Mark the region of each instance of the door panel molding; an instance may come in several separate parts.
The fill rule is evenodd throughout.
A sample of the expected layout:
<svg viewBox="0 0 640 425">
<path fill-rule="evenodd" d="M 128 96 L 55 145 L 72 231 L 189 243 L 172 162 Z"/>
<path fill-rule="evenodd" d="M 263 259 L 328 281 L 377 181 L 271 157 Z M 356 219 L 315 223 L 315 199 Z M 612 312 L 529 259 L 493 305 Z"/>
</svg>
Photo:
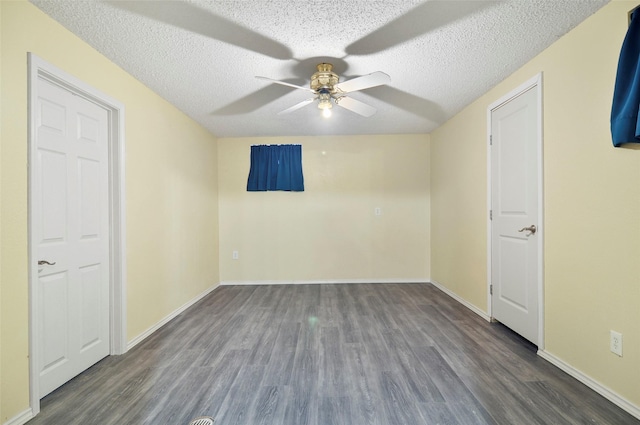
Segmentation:
<svg viewBox="0 0 640 425">
<path fill-rule="evenodd" d="M 490 211 L 492 207 L 492 161 L 491 146 L 492 124 L 492 112 L 522 94 L 532 89 L 536 91 L 538 110 L 537 123 L 538 133 L 536 150 L 537 156 L 538 212 L 538 227 L 536 232 L 537 242 L 538 262 L 537 266 L 538 272 L 538 280 L 537 284 L 538 292 L 538 339 L 537 344 L 539 352 L 544 350 L 544 228 L 544 188 L 543 145 L 543 95 L 542 90 L 543 74 L 539 73 L 497 100 L 488 106 L 487 111 L 486 139 L 487 143 L 487 303 L 489 316 L 493 319 L 493 311 L 491 290 L 492 278 L 492 221 L 490 215 Z"/>
<path fill-rule="evenodd" d="M 40 394 L 38 366 L 41 354 L 38 329 L 39 320 L 37 283 L 38 277 L 37 259 L 34 255 L 34 236 L 32 228 L 34 198 L 36 194 L 32 189 L 35 165 L 37 164 L 36 131 L 38 88 L 38 80 L 42 79 L 89 101 L 107 110 L 108 115 L 109 195 L 110 279 L 109 286 L 110 310 L 110 355 L 117 355 L 125 353 L 127 349 L 126 332 L 126 239 L 125 206 L 124 116 L 125 110 L 122 103 L 99 91 L 73 76 L 48 63 L 32 53 L 28 53 L 28 159 L 29 167 L 28 176 L 29 282 L 29 357 L 30 379 L 30 404 L 32 417 L 40 412 Z"/>
</svg>

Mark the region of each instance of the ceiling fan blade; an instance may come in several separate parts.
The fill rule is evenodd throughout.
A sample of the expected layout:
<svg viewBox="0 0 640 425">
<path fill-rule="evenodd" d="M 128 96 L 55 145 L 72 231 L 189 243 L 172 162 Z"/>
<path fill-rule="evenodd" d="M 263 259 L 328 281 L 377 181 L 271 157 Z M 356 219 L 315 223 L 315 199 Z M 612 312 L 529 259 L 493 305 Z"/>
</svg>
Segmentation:
<svg viewBox="0 0 640 425">
<path fill-rule="evenodd" d="M 282 81 L 272 79 L 267 77 L 257 76 L 255 78 L 269 81 L 273 83 L 279 84 L 291 87 L 308 91 L 315 94 L 315 91 L 311 90 L 310 88 L 297 85 L 296 85 Z"/>
<path fill-rule="evenodd" d="M 292 106 L 284 110 L 279 112 L 278 115 L 286 114 L 292 112 L 301 108 L 315 101 L 317 99 L 315 98 L 310 98 Z"/>
<path fill-rule="evenodd" d="M 378 71 L 373 73 L 363 76 L 351 79 L 336 85 L 334 87 L 343 92 L 347 93 L 387 84 L 391 81 L 390 76 L 383 72 Z"/>
<path fill-rule="evenodd" d="M 291 92 L 289 88 L 279 85 L 273 84 L 269 84 L 256 91 L 249 94 L 212 112 L 211 115 L 218 116 L 228 116 L 244 114 L 253 112 L 283 96 L 284 96 Z"/>
<path fill-rule="evenodd" d="M 335 100 L 336 105 L 342 107 L 358 114 L 365 117 L 369 117 L 375 114 L 377 111 L 375 108 L 364 103 L 354 99 L 350 97 L 340 97 Z"/>
<path fill-rule="evenodd" d="M 394 105 L 396 107 L 436 123 L 443 123 L 445 120 L 445 114 L 441 106 L 430 100 L 417 96 L 414 94 L 405 92 L 390 86 L 379 86 L 367 91 L 367 95 L 373 97 L 386 103 Z"/>
</svg>

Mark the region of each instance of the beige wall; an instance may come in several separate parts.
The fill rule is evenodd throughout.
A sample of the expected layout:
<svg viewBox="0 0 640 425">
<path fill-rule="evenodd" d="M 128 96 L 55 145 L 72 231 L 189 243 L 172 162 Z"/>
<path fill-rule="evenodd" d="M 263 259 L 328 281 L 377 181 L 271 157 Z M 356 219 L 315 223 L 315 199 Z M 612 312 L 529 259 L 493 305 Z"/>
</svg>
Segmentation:
<svg viewBox="0 0 640 425">
<path fill-rule="evenodd" d="M 388 136 L 302 137 L 278 138 L 237 138 L 219 139 L 220 270 L 222 282 L 397 281 L 426 281 L 429 277 L 429 139 L 427 135 L 396 135 Z M 246 192 L 246 186 L 249 169 L 250 149 L 251 144 L 290 144 L 303 145 L 304 192 Z M 232 250 L 239 250 L 239 260 L 232 260 Z M 374 216 L 375 207 L 381 207 L 382 215 Z"/>
<path fill-rule="evenodd" d="M 486 311 L 487 206 L 486 199 L 486 115 L 488 105 L 538 73 L 543 72 L 544 141 L 545 261 L 545 347 L 547 352 L 640 407 L 640 248 L 640 149 L 613 149 L 609 131 L 609 116 L 618 55 L 627 25 L 627 14 L 638 2 L 614 1 L 558 41 L 514 74 L 464 110 L 432 134 L 432 277 L 464 298 Z M 609 352 L 609 332 L 612 328 L 624 334 L 624 354 L 621 358 Z"/>
<path fill-rule="evenodd" d="M 443 285 L 469 302 L 482 310 L 487 311 L 487 255 L 486 251 L 487 245 L 486 233 L 488 213 L 487 209 L 486 146 L 485 116 L 480 110 L 483 106 L 465 109 L 452 120 L 432 133 L 431 155 L 432 159 L 431 174 L 431 248 L 432 280 Z"/>
<path fill-rule="evenodd" d="M 217 216 L 217 151 L 214 138 L 206 131 L 26 1 L 1 1 L 0 5 L 2 46 L 1 59 L 1 142 L 0 227 L 2 268 L 0 278 L 0 382 L 0 424 L 29 408 L 28 340 L 27 137 L 27 51 L 33 53 L 125 104 L 126 144 L 127 296 L 127 338 L 131 340 L 204 291 L 218 283 Z"/>
</svg>

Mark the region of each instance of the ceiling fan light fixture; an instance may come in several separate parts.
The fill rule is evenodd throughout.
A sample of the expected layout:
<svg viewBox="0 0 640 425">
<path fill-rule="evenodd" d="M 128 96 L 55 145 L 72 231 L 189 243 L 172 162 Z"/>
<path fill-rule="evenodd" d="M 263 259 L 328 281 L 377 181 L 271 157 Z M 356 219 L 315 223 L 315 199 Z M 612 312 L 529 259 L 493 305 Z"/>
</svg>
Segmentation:
<svg viewBox="0 0 640 425">
<path fill-rule="evenodd" d="M 332 109 L 333 105 L 331 101 L 331 95 L 328 93 L 320 93 L 318 97 L 319 100 L 318 104 L 318 108 L 324 110 Z"/>
<path fill-rule="evenodd" d="M 318 104 L 318 108 L 322 110 L 322 115 L 324 118 L 328 118 L 332 115 L 332 111 L 331 110 L 333 106 L 332 102 L 331 101 L 331 95 L 328 93 L 320 93 L 318 96 L 319 101 Z"/>
</svg>

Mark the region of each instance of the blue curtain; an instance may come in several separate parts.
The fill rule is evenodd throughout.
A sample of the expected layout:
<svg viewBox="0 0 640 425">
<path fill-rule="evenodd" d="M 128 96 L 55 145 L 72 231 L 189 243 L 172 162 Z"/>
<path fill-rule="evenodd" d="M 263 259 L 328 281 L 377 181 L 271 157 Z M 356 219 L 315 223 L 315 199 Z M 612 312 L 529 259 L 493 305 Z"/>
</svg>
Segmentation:
<svg viewBox="0 0 640 425">
<path fill-rule="evenodd" d="M 640 122 L 639 118 L 640 100 L 640 15 L 639 11 L 635 11 L 632 16 L 626 36 L 621 49 L 614 91 L 611 118 L 611 129 L 613 145 L 617 147 L 625 143 L 640 143 Z"/>
<path fill-rule="evenodd" d="M 301 145 L 251 145 L 250 170 L 247 185 L 247 191 L 304 191 L 304 182 L 302 170 L 302 149 Z"/>
</svg>

